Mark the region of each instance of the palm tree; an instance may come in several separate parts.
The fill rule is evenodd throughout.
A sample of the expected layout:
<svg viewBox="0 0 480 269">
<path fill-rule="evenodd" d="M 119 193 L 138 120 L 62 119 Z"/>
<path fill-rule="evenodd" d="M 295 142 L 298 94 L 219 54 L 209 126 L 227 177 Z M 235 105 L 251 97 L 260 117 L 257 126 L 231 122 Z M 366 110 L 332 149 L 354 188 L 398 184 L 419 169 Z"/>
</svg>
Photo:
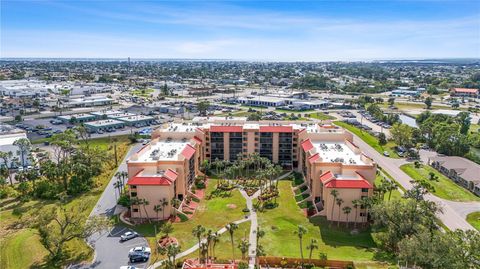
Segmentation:
<svg viewBox="0 0 480 269">
<path fill-rule="evenodd" d="M 147 206 L 149 205 L 149 201 L 145 199 L 143 199 L 141 204 L 143 208 L 147 218 L 148 222 L 151 223 L 151 221 L 148 215 L 148 213 L 146 209 L 146 205 Z"/>
<path fill-rule="evenodd" d="M 309 259 L 311 262 L 313 250 L 317 249 L 319 248 L 317 239 L 313 238 L 312 238 L 309 245 L 307 246 L 307 250 L 309 250 Z"/>
<path fill-rule="evenodd" d="M 172 263 L 174 269 L 176 266 L 176 257 L 180 252 L 180 246 L 179 246 L 176 244 L 170 244 L 167 248 L 167 255 L 169 259 Z"/>
<path fill-rule="evenodd" d="M 361 201 L 359 200 L 353 200 L 352 202 L 354 210 L 355 208 L 355 213 L 354 228 L 356 229 L 357 224 L 358 208 L 360 205 Z"/>
<path fill-rule="evenodd" d="M 164 199 L 160 200 L 161 205 L 162 209 L 163 219 L 165 219 L 165 207 L 169 205 L 169 203 L 167 199 L 166 198 L 162 198 Z"/>
<path fill-rule="evenodd" d="M 177 213 L 177 208 L 180 204 L 180 200 L 175 197 L 173 197 L 170 203 L 171 203 L 174 215 L 174 219 L 176 219 Z"/>
<path fill-rule="evenodd" d="M 303 253 L 303 235 L 305 235 L 308 231 L 304 226 L 300 225 L 297 226 L 298 230 L 294 232 L 298 237 L 299 239 L 299 244 L 301 257 L 302 263 L 302 269 L 303 267 L 304 260 Z"/>
<path fill-rule="evenodd" d="M 115 177 L 119 180 L 121 181 L 123 186 L 125 185 L 125 180 L 128 176 L 128 173 L 125 171 L 118 171 L 115 173 Z"/>
<path fill-rule="evenodd" d="M 117 197 L 117 189 L 118 191 L 118 197 L 121 197 L 122 190 L 123 186 L 121 181 L 119 180 L 117 180 L 113 185 L 115 190 L 115 194 L 116 200 L 118 200 Z"/>
<path fill-rule="evenodd" d="M 153 206 L 155 207 L 153 208 L 156 213 L 156 217 L 157 221 L 159 221 L 158 212 L 163 211 L 162 206 L 159 204 Z"/>
<path fill-rule="evenodd" d="M 349 218 L 349 214 L 351 213 L 352 208 L 348 206 L 346 206 L 342 208 L 343 212 L 346 216 L 347 228 L 349 225 L 349 221 L 348 223 Z"/>
<path fill-rule="evenodd" d="M 199 247 L 198 256 L 199 254 L 199 262 L 201 259 L 201 251 L 200 249 L 201 239 L 206 230 L 202 225 L 197 225 L 192 231 L 192 235 L 197 238 Z"/>
<path fill-rule="evenodd" d="M 332 207 L 331 217 L 331 221 L 333 221 L 333 217 L 335 202 L 338 196 L 338 191 L 335 189 L 334 189 L 329 193 L 331 194 L 333 198 Z"/>
<path fill-rule="evenodd" d="M 339 208 L 338 213 L 338 218 L 337 227 L 338 227 L 340 222 L 340 218 L 341 208 L 340 208 L 344 201 L 342 200 L 344 199 L 338 198 L 336 200 L 336 204 L 337 204 Z"/>
<path fill-rule="evenodd" d="M 210 251 L 212 243 L 213 237 L 214 236 L 212 231 L 210 228 L 206 233 L 207 237 L 206 235 L 207 252 L 207 258 L 209 257 L 209 253 L 211 256 L 211 251 Z"/>
<path fill-rule="evenodd" d="M 212 239 L 212 256 L 215 257 L 215 248 L 219 242 L 220 241 L 219 236 L 217 232 L 215 232 L 214 234 L 213 232 Z"/>
<path fill-rule="evenodd" d="M 238 247 L 240 250 L 242 254 L 242 260 L 244 260 L 246 256 L 246 255 L 248 252 L 249 246 L 250 248 L 250 242 L 249 244 L 248 240 L 244 239 L 239 243 Z"/>
<path fill-rule="evenodd" d="M 361 208 L 362 206 L 365 210 L 364 220 L 362 220 L 364 224 L 366 221 L 366 219 L 368 215 L 368 208 L 370 205 L 370 201 L 366 198 L 362 197 L 361 202 Z"/>
<path fill-rule="evenodd" d="M 131 206 L 135 206 L 140 205 L 141 202 L 139 198 L 137 197 L 132 197 L 130 203 Z M 141 210 L 138 210 L 140 217 L 141 218 L 142 218 L 141 214 Z"/>
<path fill-rule="evenodd" d="M 235 259 L 234 250 L 234 241 L 233 237 L 234 233 L 238 228 L 238 225 L 236 223 L 232 222 L 225 226 L 226 229 L 229 233 L 231 242 L 232 250 L 232 263 Z"/>
</svg>

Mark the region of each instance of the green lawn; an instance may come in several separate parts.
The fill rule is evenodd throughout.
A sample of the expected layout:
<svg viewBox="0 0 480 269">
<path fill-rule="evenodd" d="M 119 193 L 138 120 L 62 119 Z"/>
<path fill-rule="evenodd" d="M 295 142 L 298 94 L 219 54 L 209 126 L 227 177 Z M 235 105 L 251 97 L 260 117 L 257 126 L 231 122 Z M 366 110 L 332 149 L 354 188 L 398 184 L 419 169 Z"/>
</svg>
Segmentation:
<svg viewBox="0 0 480 269">
<path fill-rule="evenodd" d="M 309 114 L 310 118 L 321 120 L 332 120 L 336 119 L 336 118 L 332 116 L 321 112 L 316 112 L 318 113 L 311 113 Z"/>
<path fill-rule="evenodd" d="M 216 231 L 223 227 L 230 222 L 242 219 L 246 215 L 242 211 L 246 206 L 245 200 L 241 195 L 239 191 L 234 189 L 229 197 L 213 197 L 209 200 L 205 199 L 201 200 L 200 204 L 192 218 L 186 222 L 174 223 L 174 232 L 170 235 L 178 239 L 183 251 L 194 245 L 198 240 L 191 234 L 194 227 L 198 225 L 202 225 L 208 230 Z M 139 232 L 147 238 L 151 247 L 153 248 L 155 240 L 154 229 L 152 224 L 144 224 L 132 228 Z M 216 179 L 210 179 L 207 188 L 206 197 L 216 189 Z M 159 231 L 157 231 L 157 237 L 160 238 L 163 234 Z"/>
<path fill-rule="evenodd" d="M 478 212 L 474 212 L 467 215 L 467 222 L 469 222 L 473 227 L 479 231 L 480 231 L 480 211 L 476 211 Z"/>
<path fill-rule="evenodd" d="M 279 184 L 280 198 L 276 201 L 280 204 L 277 208 L 258 213 L 259 219 L 259 225 L 266 233 L 265 237 L 260 240 L 260 244 L 264 246 L 267 256 L 300 257 L 299 242 L 298 236 L 293 233 L 297 230 L 298 225 L 302 225 L 309 230 L 303 239 L 304 245 L 304 255 L 308 255 L 306 248 L 307 243 L 313 238 L 317 239 L 320 247 L 318 251 L 315 251 L 313 257 L 317 259 L 320 251 L 327 254 L 328 259 L 349 260 L 363 263 L 374 260 L 376 245 L 369 231 L 363 231 L 356 235 L 351 235 L 349 231 L 352 227 L 347 229 L 343 226 L 337 229 L 336 225 L 331 226 L 324 217 L 306 218 L 301 210 L 296 204 L 291 187 L 291 183 L 287 181 L 281 181 Z M 379 265 L 379 261 L 373 264 Z"/>
<path fill-rule="evenodd" d="M 385 150 L 386 151 L 388 152 L 391 158 L 400 158 L 394 149 L 396 145 L 391 141 L 390 141 L 385 145 L 383 146 L 379 145 L 378 140 L 376 137 L 367 132 L 347 123 L 339 121 L 335 121 L 334 124 L 336 125 L 344 128 L 356 135 L 381 154 L 383 154 Z"/>
<path fill-rule="evenodd" d="M 154 91 L 154 89 L 136 89 L 138 90 L 134 90 L 130 93 L 133 95 L 144 97 L 150 97 L 150 96 Z"/>
<path fill-rule="evenodd" d="M 414 164 L 405 164 L 400 167 L 402 171 L 409 175 L 412 179 L 416 180 L 420 180 L 424 179 L 429 180 L 429 173 L 432 172 L 438 177 L 438 181 L 429 181 L 433 186 L 435 190 L 434 190 L 433 194 L 441 198 L 453 201 L 459 201 L 463 202 L 468 201 L 480 201 L 480 197 L 475 196 L 475 195 L 457 184 L 433 168 L 426 165 L 422 165 L 419 169 L 415 169 Z"/>
<path fill-rule="evenodd" d="M 35 231 L 30 229 L 11 227 L 23 217 L 30 215 L 46 207 L 57 207 L 62 204 L 58 201 L 46 201 L 34 199 L 26 202 L 22 202 L 13 199 L 7 200 L 1 200 L 2 206 L 0 212 L 0 231 L 4 236 L 0 237 L 0 268 L 27 268 L 35 264 L 41 264 L 47 252 L 39 242 L 39 238 Z M 96 178 L 97 187 L 94 189 L 70 200 L 65 204 L 67 208 L 72 207 L 77 207 L 81 204 L 88 205 L 87 210 L 83 213 L 86 219 L 96 203 L 110 179 L 116 171 L 116 167 L 106 167 L 103 173 Z M 67 250 L 71 255 L 70 262 L 77 261 L 89 261 L 93 256 L 93 250 L 82 240 L 72 240 L 66 244 Z M 127 137 L 119 139 L 117 150 L 119 158 L 121 161 L 129 149 Z M 112 152 L 111 144 L 108 138 L 100 138 L 102 139 L 91 140 L 92 144 L 98 145 L 101 148 L 108 150 Z"/>
</svg>

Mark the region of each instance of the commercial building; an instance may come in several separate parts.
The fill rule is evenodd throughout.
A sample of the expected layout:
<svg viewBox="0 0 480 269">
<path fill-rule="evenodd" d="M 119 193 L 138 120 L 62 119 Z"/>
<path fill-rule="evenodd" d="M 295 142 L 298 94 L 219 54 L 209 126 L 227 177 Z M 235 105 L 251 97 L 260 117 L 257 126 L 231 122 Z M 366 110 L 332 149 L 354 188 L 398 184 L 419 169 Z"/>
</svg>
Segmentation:
<svg viewBox="0 0 480 269">
<path fill-rule="evenodd" d="M 140 115 L 131 115 L 122 117 L 120 114 L 119 116 L 114 119 L 124 122 L 125 126 L 142 127 L 150 125 L 154 123 L 155 119 L 154 118 L 150 116 Z M 131 113 L 126 113 L 129 114 Z"/>
<path fill-rule="evenodd" d="M 246 158 L 255 153 L 285 168 L 302 172 L 310 195 L 307 199 L 314 203 L 317 214 L 335 220 L 345 221 L 345 214 L 338 214 L 338 206 L 331 207 L 333 200 L 330 194 L 332 190 L 337 190 L 339 198 L 343 199 L 343 206 L 353 207 L 353 201 L 372 195 L 376 171 L 376 164 L 366 156 L 352 143 L 353 135 L 338 126 L 308 123 L 282 122 L 249 122 L 244 119 L 216 117 L 193 123 L 169 123 L 151 133 L 153 141 L 131 157 L 127 162 L 131 196 L 149 200 L 149 205 L 145 206 L 149 216 L 155 216 L 153 206 L 158 203 L 159 197 L 169 200 L 175 197 L 181 200 L 187 196 L 192 195 L 189 191 L 194 181 L 195 176 L 199 175 L 199 166 L 205 160 L 212 162 L 216 160 L 232 161 L 238 158 Z M 360 209 L 350 215 L 351 220 L 366 221 L 366 210 Z M 132 209 L 132 218 L 139 218 L 141 213 L 135 205 Z M 356 212 L 359 216 L 354 219 Z"/>
<path fill-rule="evenodd" d="M 452 88 L 450 91 L 450 96 L 455 97 L 463 97 L 474 98 L 478 98 L 479 96 L 479 89 L 460 88 Z"/>
<path fill-rule="evenodd" d="M 125 127 L 125 122 L 118 120 L 111 119 L 107 119 L 105 120 L 100 120 L 96 121 L 88 122 L 84 124 L 88 132 L 92 133 L 105 132 L 113 131 L 116 129 L 120 129 Z"/>
<path fill-rule="evenodd" d="M 64 115 L 56 117 L 65 124 L 68 123 L 82 123 L 92 121 L 93 121 L 97 118 L 95 116 L 90 114 L 86 114 L 82 113 L 83 114 Z"/>
<path fill-rule="evenodd" d="M 477 164 L 467 159 L 461 157 L 455 156 L 440 156 L 436 157 L 429 158 L 429 163 L 432 167 L 436 169 L 446 176 L 451 179 L 458 184 L 479 196 L 480 196 L 480 165 Z"/>
</svg>

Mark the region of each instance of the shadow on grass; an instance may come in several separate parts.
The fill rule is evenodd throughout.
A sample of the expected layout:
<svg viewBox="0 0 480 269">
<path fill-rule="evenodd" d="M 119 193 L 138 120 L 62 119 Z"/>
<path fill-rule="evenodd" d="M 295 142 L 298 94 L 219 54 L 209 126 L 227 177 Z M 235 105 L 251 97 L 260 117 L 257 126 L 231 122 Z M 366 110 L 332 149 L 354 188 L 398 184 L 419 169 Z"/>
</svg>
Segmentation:
<svg viewBox="0 0 480 269">
<path fill-rule="evenodd" d="M 336 224 L 338 223 L 329 222 L 326 217 L 318 216 L 309 219 L 310 222 L 319 228 L 320 235 L 324 243 L 335 248 L 338 247 L 347 246 L 354 247 L 358 249 L 367 249 L 374 252 L 373 260 L 390 263 L 394 263 L 395 259 L 393 255 L 377 248 L 377 245 L 372 236 L 371 228 L 365 228 L 360 225 L 357 225 L 358 233 L 352 235 L 351 231 L 355 228 L 352 222 L 347 228 L 344 223 Z"/>
</svg>

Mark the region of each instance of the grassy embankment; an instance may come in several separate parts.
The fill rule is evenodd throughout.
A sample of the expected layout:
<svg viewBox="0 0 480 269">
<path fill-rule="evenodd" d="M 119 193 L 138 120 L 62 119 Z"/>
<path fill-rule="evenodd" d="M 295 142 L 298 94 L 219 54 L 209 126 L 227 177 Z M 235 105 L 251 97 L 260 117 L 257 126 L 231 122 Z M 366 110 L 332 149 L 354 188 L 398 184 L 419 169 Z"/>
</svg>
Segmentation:
<svg viewBox="0 0 480 269">
<path fill-rule="evenodd" d="M 480 197 L 476 196 L 472 193 L 457 184 L 433 168 L 427 165 L 423 165 L 419 168 L 415 168 L 414 164 L 405 164 L 400 167 L 402 171 L 403 171 L 413 179 L 417 181 L 422 180 L 429 180 L 429 184 L 430 182 L 434 188 L 433 194 L 439 197 L 447 200 L 463 202 L 472 201 L 480 201 Z M 434 173 L 437 177 L 439 181 L 430 181 L 430 173 Z"/>
</svg>

